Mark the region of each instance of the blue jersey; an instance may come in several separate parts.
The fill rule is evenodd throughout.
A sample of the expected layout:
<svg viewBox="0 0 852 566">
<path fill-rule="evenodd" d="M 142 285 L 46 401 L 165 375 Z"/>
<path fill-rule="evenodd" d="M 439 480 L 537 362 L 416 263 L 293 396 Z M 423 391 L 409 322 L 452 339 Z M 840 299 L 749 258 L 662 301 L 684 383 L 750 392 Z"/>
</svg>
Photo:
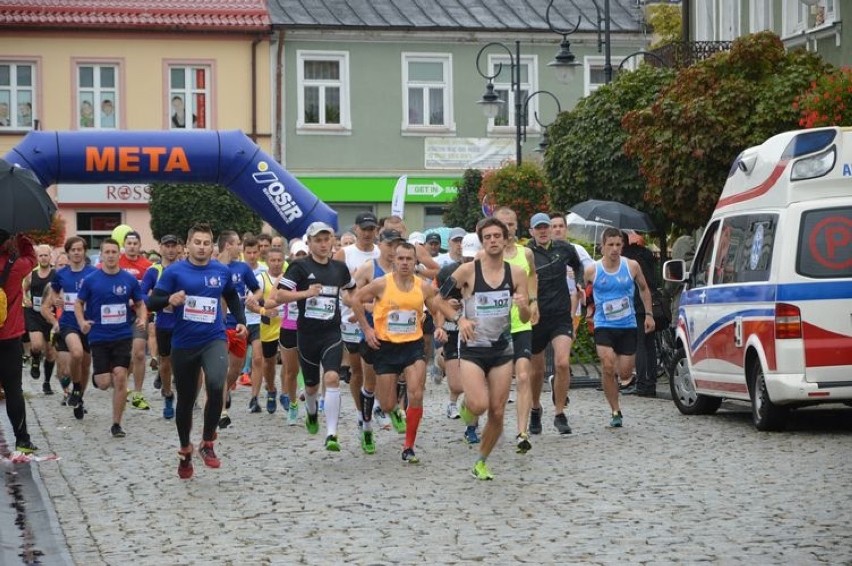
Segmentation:
<svg viewBox="0 0 852 566">
<path fill-rule="evenodd" d="M 182 261 L 170 265 L 163 273 L 154 288 L 169 295 L 182 290 L 187 295 L 184 304 L 174 309 L 175 325 L 172 337 L 173 348 L 194 348 L 216 340 L 226 340 L 224 318 L 221 312 L 221 298 L 224 293 L 237 290 L 231 279 L 231 272 L 226 266 L 217 261 L 212 261 L 203 266 L 198 266 L 189 261 Z"/>
<path fill-rule="evenodd" d="M 59 325 L 63 328 L 70 328 L 79 331 L 80 329 L 77 323 L 74 311 L 74 306 L 83 279 L 98 270 L 94 267 L 90 265 L 86 265 L 79 271 L 73 271 L 69 265 L 57 271 L 53 279 L 50 284 L 53 291 L 61 295 L 63 299 L 63 312 L 59 319 Z"/>
<path fill-rule="evenodd" d="M 143 276 L 141 284 L 141 288 L 144 295 L 148 296 L 155 286 L 163 272 L 166 268 L 159 262 L 148 268 Z M 173 330 L 175 323 L 174 308 L 169 306 L 156 314 L 155 321 L 156 328 L 169 331 Z"/>
<path fill-rule="evenodd" d="M 607 272 L 604 268 L 601 260 L 595 262 L 595 276 L 593 282 L 593 294 L 595 307 L 594 322 L 596 328 L 636 328 L 636 318 L 633 302 L 635 282 L 629 269 L 628 258 L 621 257 L 618 269 L 613 273 Z"/>
<path fill-rule="evenodd" d="M 131 302 L 143 301 L 144 297 L 139 283 L 133 275 L 123 269 L 113 275 L 100 270 L 96 270 L 83 280 L 76 299 L 85 303 L 85 319 L 93 322 L 88 338 L 89 343 L 93 344 L 133 338 L 133 322 L 136 316 L 130 316 Z"/>
<path fill-rule="evenodd" d="M 239 295 L 244 309 L 245 298 L 248 293 L 247 289 L 253 292 L 257 291 L 260 287 L 254 272 L 250 266 L 246 263 L 241 261 L 234 261 L 227 264 L 230 274 L 230 278 Z M 237 323 L 237 318 L 228 311 L 226 321 L 227 328 L 235 328 Z"/>
</svg>

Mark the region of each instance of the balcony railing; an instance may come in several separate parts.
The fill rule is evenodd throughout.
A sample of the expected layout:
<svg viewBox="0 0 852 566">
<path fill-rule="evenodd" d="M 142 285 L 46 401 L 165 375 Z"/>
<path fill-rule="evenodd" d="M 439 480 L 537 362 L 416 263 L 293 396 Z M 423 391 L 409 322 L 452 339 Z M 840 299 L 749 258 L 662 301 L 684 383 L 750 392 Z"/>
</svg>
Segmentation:
<svg viewBox="0 0 852 566">
<path fill-rule="evenodd" d="M 658 60 L 653 57 L 646 57 L 644 61 L 650 65 L 659 67 L 666 66 L 674 68 L 682 68 L 690 66 L 719 52 L 729 51 L 732 45 L 731 41 L 698 41 L 694 42 L 675 42 L 653 50 L 653 53 L 668 64 L 664 65 Z"/>
</svg>

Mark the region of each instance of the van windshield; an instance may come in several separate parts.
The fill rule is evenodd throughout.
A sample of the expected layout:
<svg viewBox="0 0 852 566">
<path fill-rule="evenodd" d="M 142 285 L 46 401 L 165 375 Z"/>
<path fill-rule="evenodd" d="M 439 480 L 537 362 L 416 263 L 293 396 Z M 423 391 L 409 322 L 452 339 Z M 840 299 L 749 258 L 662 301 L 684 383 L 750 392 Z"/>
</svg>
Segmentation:
<svg viewBox="0 0 852 566">
<path fill-rule="evenodd" d="M 802 217 L 796 266 L 797 273 L 811 278 L 852 278 L 852 206 L 811 210 L 803 213 Z"/>
</svg>

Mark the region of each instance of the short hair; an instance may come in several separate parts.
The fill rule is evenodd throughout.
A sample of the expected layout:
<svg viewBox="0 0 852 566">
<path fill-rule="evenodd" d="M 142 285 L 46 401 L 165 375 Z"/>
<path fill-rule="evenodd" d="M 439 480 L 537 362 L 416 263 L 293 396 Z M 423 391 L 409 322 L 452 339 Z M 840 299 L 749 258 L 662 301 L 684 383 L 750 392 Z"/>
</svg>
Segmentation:
<svg viewBox="0 0 852 566">
<path fill-rule="evenodd" d="M 509 213 L 513 215 L 517 220 L 517 214 L 512 208 L 508 206 L 502 205 L 497 208 L 492 212 L 492 216 L 496 216 L 499 213 Z"/>
<path fill-rule="evenodd" d="M 262 232 L 256 236 L 256 238 L 259 242 L 263 241 L 268 242 L 271 244 L 272 237 L 271 235 L 267 233 Z"/>
<path fill-rule="evenodd" d="M 191 241 L 192 237 L 197 233 L 203 233 L 210 234 L 212 238 L 213 231 L 211 226 L 207 223 L 194 223 L 188 230 L 187 241 Z"/>
<path fill-rule="evenodd" d="M 604 229 L 604 230 L 601 236 L 601 243 L 605 243 L 608 238 L 617 237 L 623 241 L 622 231 L 617 228 L 612 227 L 608 227 Z"/>
<path fill-rule="evenodd" d="M 484 229 L 492 226 L 496 226 L 500 228 L 503 234 L 503 238 L 508 240 L 509 234 L 508 227 L 501 221 L 493 216 L 482 219 L 478 222 L 476 228 L 476 233 L 481 243 L 482 241 L 482 233 Z"/>
<path fill-rule="evenodd" d="M 222 230 L 219 235 L 217 242 L 218 251 L 222 251 L 224 248 L 233 238 L 238 236 L 237 232 L 230 230 Z"/>
<path fill-rule="evenodd" d="M 550 219 L 561 218 L 564 222 L 566 216 L 564 212 L 560 211 L 549 211 L 548 215 Z"/>
<path fill-rule="evenodd" d="M 248 232 L 243 238 L 242 242 L 244 248 L 249 247 L 257 247 L 259 244 L 259 238 Z"/>
<path fill-rule="evenodd" d="M 282 256 L 286 256 L 284 249 L 278 246 L 272 246 L 274 247 L 270 247 L 267 251 L 267 258 L 269 256 L 268 255 L 274 253 L 281 254 Z"/>
<path fill-rule="evenodd" d="M 66 253 L 70 252 L 71 247 L 77 243 L 82 243 L 84 250 L 88 249 L 88 244 L 86 240 L 78 236 L 72 236 L 65 240 L 64 248 Z"/>
<path fill-rule="evenodd" d="M 103 240 L 100 245 L 100 250 L 103 251 L 106 244 L 107 245 L 115 245 L 120 250 L 121 247 L 118 241 L 113 238 L 110 237 Z"/>
</svg>

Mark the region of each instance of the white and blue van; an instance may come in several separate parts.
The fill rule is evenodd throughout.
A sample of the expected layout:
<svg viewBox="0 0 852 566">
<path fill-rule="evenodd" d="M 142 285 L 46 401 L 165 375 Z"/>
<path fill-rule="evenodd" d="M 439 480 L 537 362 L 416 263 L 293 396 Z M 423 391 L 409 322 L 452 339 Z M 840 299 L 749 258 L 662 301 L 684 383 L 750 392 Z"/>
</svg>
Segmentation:
<svg viewBox="0 0 852 566">
<path fill-rule="evenodd" d="M 747 149 L 735 160 L 715 210 L 699 244 L 689 271 L 682 259 L 665 262 L 664 279 L 684 283 L 676 325 L 677 360 L 670 387 L 675 405 L 683 414 L 709 414 L 716 411 L 724 398 L 751 402 L 754 425 L 760 430 L 783 430 L 789 409 L 819 403 L 852 403 L 852 128 L 835 127 L 788 132 L 772 137 L 761 145 Z"/>
</svg>

